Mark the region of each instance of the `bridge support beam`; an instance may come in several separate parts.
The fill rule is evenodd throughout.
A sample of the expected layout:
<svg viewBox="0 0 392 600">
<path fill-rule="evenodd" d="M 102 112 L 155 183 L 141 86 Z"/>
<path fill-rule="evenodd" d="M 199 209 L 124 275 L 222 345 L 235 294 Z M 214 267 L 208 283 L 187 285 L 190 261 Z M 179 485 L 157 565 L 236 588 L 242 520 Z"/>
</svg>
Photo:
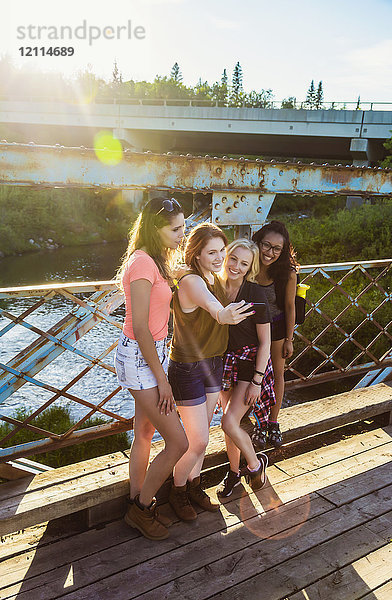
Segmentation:
<svg viewBox="0 0 392 600">
<path fill-rule="evenodd" d="M 352 138 L 350 145 L 350 152 L 353 157 L 353 165 L 358 167 L 365 166 L 371 166 L 371 164 L 375 163 L 382 158 L 381 154 L 377 149 L 374 141 L 364 138 Z"/>
</svg>

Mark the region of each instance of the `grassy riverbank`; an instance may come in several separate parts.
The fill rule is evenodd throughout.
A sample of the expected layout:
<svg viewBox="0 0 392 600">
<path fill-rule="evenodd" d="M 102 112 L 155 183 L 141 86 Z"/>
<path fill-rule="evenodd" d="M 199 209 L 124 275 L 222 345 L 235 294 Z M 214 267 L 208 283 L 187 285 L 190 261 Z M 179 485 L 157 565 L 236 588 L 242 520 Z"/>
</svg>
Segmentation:
<svg viewBox="0 0 392 600">
<path fill-rule="evenodd" d="M 91 190 L 63 189 L 33 190 L 35 189 L 9 186 L 0 186 L 0 257 L 45 248 L 52 249 L 61 246 L 73 246 L 103 242 L 118 241 L 125 238 L 131 224 L 135 217 L 135 213 L 133 205 L 124 201 L 121 192 L 110 191 L 96 192 Z"/>
</svg>

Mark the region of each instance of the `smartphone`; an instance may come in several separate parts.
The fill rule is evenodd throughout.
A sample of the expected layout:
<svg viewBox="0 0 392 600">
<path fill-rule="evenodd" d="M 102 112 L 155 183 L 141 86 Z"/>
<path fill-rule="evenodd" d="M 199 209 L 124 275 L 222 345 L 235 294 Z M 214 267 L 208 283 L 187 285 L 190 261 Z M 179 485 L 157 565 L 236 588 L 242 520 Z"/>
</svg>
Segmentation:
<svg viewBox="0 0 392 600">
<path fill-rule="evenodd" d="M 259 317 L 263 317 L 265 313 L 265 309 L 263 308 L 267 305 L 265 304 L 267 303 L 255 302 L 253 304 L 255 312 L 255 316 L 258 318 Z"/>
</svg>

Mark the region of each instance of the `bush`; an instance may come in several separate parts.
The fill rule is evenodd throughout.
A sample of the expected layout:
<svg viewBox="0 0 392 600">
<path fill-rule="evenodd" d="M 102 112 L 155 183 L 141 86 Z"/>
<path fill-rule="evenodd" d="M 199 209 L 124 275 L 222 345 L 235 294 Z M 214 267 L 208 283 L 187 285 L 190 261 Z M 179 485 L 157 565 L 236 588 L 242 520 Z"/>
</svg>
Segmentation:
<svg viewBox="0 0 392 600">
<path fill-rule="evenodd" d="M 124 432 L 66 447 L 50 452 L 30 455 L 30 459 L 52 467 L 58 467 L 66 465 L 129 448 L 128 434 Z M 76 423 L 71 419 L 69 409 L 59 406 L 52 406 L 36 417 L 31 424 L 54 433 L 63 433 Z M 22 429 L 3 443 L 3 448 L 32 441 L 42 439 L 42 435 L 26 429 Z M 94 417 L 81 425 L 79 429 L 100 425 L 108 422 L 99 417 Z M 13 425 L 4 422 L 0 427 L 0 440 L 13 429 Z M 22 422 L 28 415 L 25 409 L 19 409 L 12 417 Z"/>
</svg>

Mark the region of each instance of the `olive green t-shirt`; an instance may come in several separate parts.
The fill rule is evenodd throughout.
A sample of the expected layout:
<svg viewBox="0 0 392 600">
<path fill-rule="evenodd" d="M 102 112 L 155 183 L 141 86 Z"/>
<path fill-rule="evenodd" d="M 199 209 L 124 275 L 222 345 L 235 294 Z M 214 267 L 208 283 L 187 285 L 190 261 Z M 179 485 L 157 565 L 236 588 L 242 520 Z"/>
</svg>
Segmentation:
<svg viewBox="0 0 392 600">
<path fill-rule="evenodd" d="M 198 361 L 216 356 L 222 356 L 226 350 L 228 341 L 228 326 L 219 324 L 207 311 L 199 307 L 189 313 L 185 313 L 181 308 L 177 289 L 173 295 L 173 335 L 170 353 L 170 359 L 176 362 L 183 362 L 188 363 Z M 228 304 L 224 288 L 214 273 L 214 281 L 213 285 L 206 283 L 209 290 L 221 303 L 224 307 Z"/>
</svg>

